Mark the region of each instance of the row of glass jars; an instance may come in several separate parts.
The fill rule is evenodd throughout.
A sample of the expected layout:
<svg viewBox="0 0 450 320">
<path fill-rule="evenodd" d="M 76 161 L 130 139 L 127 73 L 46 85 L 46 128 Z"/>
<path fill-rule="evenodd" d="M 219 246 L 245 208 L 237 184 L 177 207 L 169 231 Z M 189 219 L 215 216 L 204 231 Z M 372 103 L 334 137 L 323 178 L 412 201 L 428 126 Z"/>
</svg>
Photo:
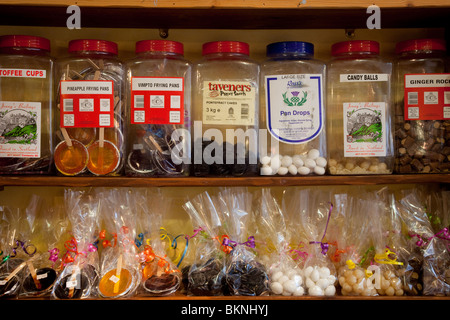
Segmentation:
<svg viewBox="0 0 450 320">
<path fill-rule="evenodd" d="M 0 40 L 0 170 L 2 174 L 51 173 L 53 162 L 59 175 L 110 175 L 149 176 L 185 175 L 206 176 L 227 175 L 242 176 L 249 175 L 378 174 L 421 172 L 448 172 L 450 168 L 450 97 L 448 93 L 450 75 L 446 74 L 445 42 L 434 39 L 411 40 L 398 43 L 395 65 L 379 56 L 379 43 L 372 41 L 345 41 L 332 45 L 332 60 L 327 64 L 314 58 L 314 47 L 311 43 L 295 41 L 272 43 L 267 46 L 267 60 L 261 64 L 249 58 L 249 44 L 236 41 L 205 42 L 202 49 L 203 59 L 193 65 L 183 57 L 183 43 L 165 40 L 140 41 L 136 43 L 136 57 L 124 63 L 119 61 L 117 43 L 101 40 L 74 40 L 69 43 L 69 57 L 55 60 L 49 56 L 50 44 L 47 39 L 30 36 L 2 36 Z"/>
</svg>

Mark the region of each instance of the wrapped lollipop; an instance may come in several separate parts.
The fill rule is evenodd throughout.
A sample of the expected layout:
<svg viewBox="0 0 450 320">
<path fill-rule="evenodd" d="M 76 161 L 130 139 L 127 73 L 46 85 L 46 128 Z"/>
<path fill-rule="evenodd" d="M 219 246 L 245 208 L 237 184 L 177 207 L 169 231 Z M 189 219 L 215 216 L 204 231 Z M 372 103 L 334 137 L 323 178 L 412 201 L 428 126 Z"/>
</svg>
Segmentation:
<svg viewBox="0 0 450 320">
<path fill-rule="evenodd" d="M 266 234 L 268 242 L 274 244 L 275 250 L 269 257 L 268 265 L 269 283 L 271 293 L 276 295 L 291 296 L 302 296 L 305 292 L 303 284 L 302 270 L 294 260 L 292 254 L 290 242 L 291 237 L 287 227 L 283 213 L 275 198 L 271 194 L 269 189 L 262 189 L 259 209 L 257 216 L 261 226 L 260 230 L 260 234 Z"/>
<path fill-rule="evenodd" d="M 256 258 L 254 253 L 249 248 L 255 247 L 255 240 L 253 235 L 246 237 L 247 225 L 252 202 L 252 194 L 245 188 L 229 188 L 221 191 L 218 196 L 221 206 L 221 211 L 226 218 L 224 223 L 226 232 L 230 238 L 223 238 L 223 244 L 233 248 L 228 257 L 225 279 L 227 294 L 234 295 L 256 296 L 269 295 L 269 281 L 266 269 Z"/>
<path fill-rule="evenodd" d="M 333 296 L 336 292 L 335 281 L 336 283 L 336 271 L 332 262 L 327 254 L 329 245 L 325 238 L 333 206 L 329 201 L 330 194 L 317 190 L 313 191 L 304 189 L 298 191 L 294 201 L 299 201 L 299 207 L 302 211 L 299 217 L 302 226 L 308 243 L 308 257 L 304 264 L 303 273 L 307 294 L 314 296 Z"/>
<path fill-rule="evenodd" d="M 64 200 L 66 213 L 71 225 L 71 234 L 69 234 L 69 239 L 65 241 L 64 246 L 65 251 L 62 258 L 63 269 L 55 283 L 52 290 L 52 298 L 57 299 L 82 299 L 97 296 L 96 287 L 98 281 L 99 259 L 97 249 L 93 243 L 98 232 L 99 212 L 99 206 L 98 201 L 90 190 L 65 189 Z"/>
<path fill-rule="evenodd" d="M 218 204 L 214 202 L 211 196 L 205 191 L 186 202 L 183 207 L 190 217 L 195 232 L 190 236 L 186 236 L 187 241 L 191 241 L 190 248 L 196 248 L 193 255 L 194 263 L 186 268 L 185 272 L 187 288 L 187 295 L 194 295 L 217 296 L 223 294 L 223 284 L 225 277 L 225 256 L 228 251 L 226 246 L 222 246 L 219 234 L 222 223 L 218 210 Z"/>
<path fill-rule="evenodd" d="M 160 236 L 160 231 L 162 224 L 162 217 L 165 212 L 164 208 L 167 203 L 159 189 L 158 189 L 149 194 L 135 192 L 136 198 L 143 207 L 141 218 L 141 223 L 147 231 L 148 238 L 145 245 L 141 247 L 139 254 L 141 265 L 141 272 L 142 276 L 139 291 L 139 295 L 165 296 L 174 293 L 180 287 L 181 281 L 181 273 L 176 266 L 167 255 Z M 147 205 L 146 199 L 152 199 L 152 205 Z"/>
<path fill-rule="evenodd" d="M 107 232 L 114 235 L 114 243 L 105 246 L 102 251 L 100 279 L 98 285 L 98 291 L 100 296 L 106 298 L 121 298 L 133 296 L 140 283 L 140 279 L 139 264 L 135 242 L 136 236 L 136 215 L 138 202 L 134 196 L 134 193 L 127 189 L 111 189 L 109 190 L 103 190 L 97 195 L 101 203 L 101 209 L 102 219 L 105 225 Z"/>
<path fill-rule="evenodd" d="M 34 262 L 40 257 L 40 253 L 37 252 L 37 248 L 33 243 L 31 238 L 33 233 L 36 210 L 39 200 L 33 197 L 25 209 L 21 208 L 4 207 L 3 217 L 4 219 L 4 230 L 6 233 L 4 254 L 5 256 L 2 260 L 2 264 L 0 267 L 0 298 L 17 298 L 21 291 L 24 279 L 29 273 L 32 274 L 33 280 L 37 286 L 42 287 L 36 273 Z"/>
</svg>

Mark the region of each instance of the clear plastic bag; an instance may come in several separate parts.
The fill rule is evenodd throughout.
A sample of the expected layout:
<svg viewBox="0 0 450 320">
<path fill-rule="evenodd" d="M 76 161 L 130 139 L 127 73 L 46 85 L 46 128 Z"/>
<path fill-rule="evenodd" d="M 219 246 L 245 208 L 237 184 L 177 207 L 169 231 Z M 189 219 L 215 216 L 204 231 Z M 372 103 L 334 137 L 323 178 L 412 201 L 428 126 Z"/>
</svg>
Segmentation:
<svg viewBox="0 0 450 320">
<path fill-rule="evenodd" d="M 64 195 L 64 200 L 66 213 L 71 225 L 71 232 L 70 239 L 65 242 L 64 246 L 66 250 L 62 258 L 64 267 L 52 289 L 52 298 L 57 299 L 83 299 L 97 296 L 96 288 L 98 281 L 99 259 L 97 248 L 92 244 L 98 231 L 99 219 L 99 206 L 98 201 L 91 190 L 66 189 Z"/>
<path fill-rule="evenodd" d="M 269 295 L 269 278 L 265 266 L 257 261 L 255 254 L 249 248 L 255 247 L 255 240 L 253 234 L 246 238 L 246 234 L 248 219 L 252 204 L 252 194 L 245 188 L 225 188 L 219 193 L 218 198 L 220 202 L 221 210 L 225 218 L 224 224 L 226 232 L 229 238 L 224 239 L 224 244 L 233 248 L 228 257 L 225 279 L 227 294 L 231 295 L 256 296 Z"/>
<path fill-rule="evenodd" d="M 268 270 L 269 280 L 269 286 L 272 294 L 276 295 L 291 296 L 302 296 L 305 292 L 302 274 L 302 270 L 294 259 L 291 253 L 291 234 L 285 220 L 284 215 L 277 201 L 272 195 L 269 189 L 262 189 L 260 198 L 255 202 L 259 203 L 257 217 L 260 227 L 258 236 L 265 236 L 267 242 L 273 244 L 275 249 L 269 256 L 266 266 Z"/>
<path fill-rule="evenodd" d="M 102 249 L 100 269 L 100 279 L 98 285 L 98 292 L 101 297 L 108 298 L 122 298 L 134 295 L 140 283 L 140 277 L 139 264 L 135 242 L 136 236 L 136 212 L 138 212 L 138 201 L 131 189 L 101 189 L 97 194 L 100 204 L 102 221 L 104 224 L 107 232 L 114 235 L 115 240 L 113 244 Z"/>
<path fill-rule="evenodd" d="M 194 230 L 193 235 L 187 236 L 189 241 L 191 241 L 190 248 L 195 248 L 194 257 L 194 263 L 186 268 L 187 270 L 183 273 L 186 275 L 187 295 L 197 295 L 214 296 L 223 295 L 224 291 L 223 285 L 225 278 L 225 253 L 221 244 L 219 235 L 222 224 L 220 215 L 218 211 L 218 203 L 205 191 L 186 202 L 183 207 L 190 217 Z"/>
<path fill-rule="evenodd" d="M 141 295 L 164 296 L 169 295 L 177 291 L 181 284 L 181 273 L 176 266 L 167 255 L 160 236 L 160 230 L 162 225 L 163 215 L 166 211 L 167 204 L 162 193 L 158 188 L 147 192 L 139 192 L 134 189 L 135 197 L 141 208 L 140 224 L 144 229 L 144 234 L 148 235 L 145 245 L 141 246 L 139 251 L 141 278 L 138 294 Z M 151 199 L 151 205 L 147 203 L 147 199 Z"/>
</svg>

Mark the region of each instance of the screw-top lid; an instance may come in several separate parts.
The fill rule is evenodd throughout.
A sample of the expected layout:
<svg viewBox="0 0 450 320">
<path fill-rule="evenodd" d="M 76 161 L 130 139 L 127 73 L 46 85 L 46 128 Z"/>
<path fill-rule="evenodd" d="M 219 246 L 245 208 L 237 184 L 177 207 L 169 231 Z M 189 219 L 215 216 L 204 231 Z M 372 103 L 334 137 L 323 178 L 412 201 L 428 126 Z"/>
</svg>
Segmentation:
<svg viewBox="0 0 450 320">
<path fill-rule="evenodd" d="M 184 48 L 182 43 L 174 41 L 166 40 L 144 40 L 136 42 L 136 48 L 135 53 L 150 52 L 163 52 L 174 53 L 182 55 L 184 54 Z"/>
<path fill-rule="evenodd" d="M 203 44 L 202 51 L 202 55 L 205 55 L 213 53 L 239 53 L 247 55 L 249 55 L 249 46 L 248 44 L 244 42 L 234 41 L 218 41 L 214 42 L 210 42 Z"/>
<path fill-rule="evenodd" d="M 285 42 L 278 42 L 267 45 L 266 50 L 267 56 L 272 56 L 282 54 L 303 54 L 314 55 L 314 46 L 312 43 L 299 41 L 287 41 Z"/>
<path fill-rule="evenodd" d="M 345 53 L 349 53 L 366 52 L 375 54 L 379 54 L 379 44 L 377 41 L 365 40 L 349 40 L 351 41 L 346 41 L 333 44 L 331 50 L 333 56 L 339 55 Z"/>
<path fill-rule="evenodd" d="M 413 40 L 408 40 L 397 43 L 396 48 L 396 55 L 404 52 L 424 50 L 429 50 L 446 51 L 446 42 L 441 39 L 411 39 Z"/>
<path fill-rule="evenodd" d="M 83 51 L 96 52 L 101 52 L 110 53 L 116 55 L 118 54 L 118 47 L 116 43 L 111 41 L 92 39 L 78 39 L 76 40 L 72 40 L 69 42 L 68 51 L 71 52 Z"/>
<path fill-rule="evenodd" d="M 3 36 L 0 36 L 0 48 L 9 48 L 13 47 L 28 48 L 32 48 L 50 51 L 50 41 L 45 38 L 36 36 L 20 35 L 7 35 Z"/>
</svg>

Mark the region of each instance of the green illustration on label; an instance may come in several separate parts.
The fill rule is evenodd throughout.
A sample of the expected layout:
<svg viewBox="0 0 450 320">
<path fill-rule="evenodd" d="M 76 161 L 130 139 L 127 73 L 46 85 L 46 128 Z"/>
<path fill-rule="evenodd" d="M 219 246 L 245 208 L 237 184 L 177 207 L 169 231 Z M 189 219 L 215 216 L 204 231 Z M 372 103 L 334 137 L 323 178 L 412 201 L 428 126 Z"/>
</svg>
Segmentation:
<svg viewBox="0 0 450 320">
<path fill-rule="evenodd" d="M 292 96 L 290 99 L 287 96 L 288 91 L 282 94 L 284 103 L 289 106 L 300 106 L 304 105 L 307 101 L 307 95 L 308 95 L 307 91 L 303 91 L 303 97 L 301 98 L 297 96 L 301 93 L 298 91 L 293 91 L 291 92 Z"/>
<path fill-rule="evenodd" d="M 37 143 L 37 112 L 18 110 L 6 110 L 0 113 L 0 131 L 2 143 L 15 144 L 20 144 L 29 145 Z"/>
</svg>

